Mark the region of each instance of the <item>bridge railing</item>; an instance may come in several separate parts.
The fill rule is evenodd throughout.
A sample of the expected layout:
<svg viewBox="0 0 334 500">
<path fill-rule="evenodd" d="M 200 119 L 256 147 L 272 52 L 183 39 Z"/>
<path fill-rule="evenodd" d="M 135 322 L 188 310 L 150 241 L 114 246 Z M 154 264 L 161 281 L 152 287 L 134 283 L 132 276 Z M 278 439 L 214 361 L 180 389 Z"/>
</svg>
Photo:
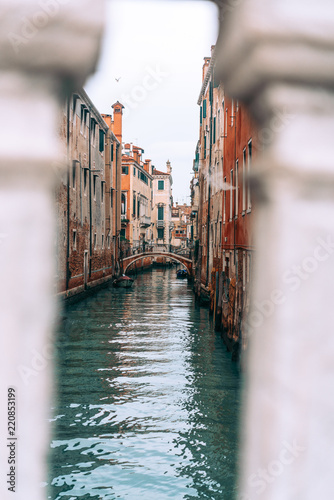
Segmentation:
<svg viewBox="0 0 334 500">
<path fill-rule="evenodd" d="M 144 254 L 149 254 L 156 253 L 157 255 L 167 253 L 172 253 L 180 257 L 184 257 L 188 259 L 192 259 L 192 254 L 191 250 L 179 249 L 172 248 L 170 245 L 164 245 L 163 247 L 160 245 L 146 245 L 144 248 L 141 246 L 133 248 L 131 247 L 124 248 L 121 253 L 121 257 L 124 259 L 134 256 Z"/>
</svg>

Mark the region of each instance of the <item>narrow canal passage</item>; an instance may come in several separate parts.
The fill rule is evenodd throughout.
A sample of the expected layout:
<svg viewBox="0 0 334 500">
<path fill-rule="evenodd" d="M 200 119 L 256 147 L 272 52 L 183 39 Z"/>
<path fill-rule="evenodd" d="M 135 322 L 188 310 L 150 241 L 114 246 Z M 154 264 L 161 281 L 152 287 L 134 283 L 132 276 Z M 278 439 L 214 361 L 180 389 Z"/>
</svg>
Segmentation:
<svg viewBox="0 0 334 500">
<path fill-rule="evenodd" d="M 68 309 L 57 340 L 59 356 L 56 376 L 59 386 L 59 399 L 54 410 L 54 433 L 51 445 L 49 498 L 53 500 L 124 499 L 134 500 L 195 499 L 234 500 L 237 452 L 237 423 L 239 407 L 239 376 L 219 335 L 215 333 L 209 319 L 208 311 L 195 306 L 192 290 L 186 281 L 177 280 L 175 269 L 161 269 L 139 275 L 132 289 L 105 289 Z"/>
</svg>

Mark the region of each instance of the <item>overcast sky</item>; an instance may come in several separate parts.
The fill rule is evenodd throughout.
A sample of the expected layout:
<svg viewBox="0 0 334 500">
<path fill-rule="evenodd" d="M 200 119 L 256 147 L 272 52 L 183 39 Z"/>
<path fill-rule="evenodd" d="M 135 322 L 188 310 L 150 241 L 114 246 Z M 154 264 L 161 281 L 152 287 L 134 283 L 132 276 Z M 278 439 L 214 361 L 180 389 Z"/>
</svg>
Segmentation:
<svg viewBox="0 0 334 500">
<path fill-rule="evenodd" d="M 189 203 L 189 183 L 191 178 L 192 164 L 199 131 L 199 109 L 197 101 L 201 87 L 203 58 L 211 54 L 211 45 L 215 44 L 218 33 L 217 10 L 211 2 L 201 1 L 165 1 L 111 0 L 107 5 L 107 25 L 102 54 L 97 73 L 87 82 L 85 89 L 98 109 L 102 113 L 111 113 L 111 105 L 118 100 L 125 106 L 123 125 L 123 142 L 132 142 L 145 150 L 144 158 L 150 158 L 157 169 L 165 170 L 167 159 L 171 160 L 173 171 L 173 191 L 174 201 Z"/>
</svg>

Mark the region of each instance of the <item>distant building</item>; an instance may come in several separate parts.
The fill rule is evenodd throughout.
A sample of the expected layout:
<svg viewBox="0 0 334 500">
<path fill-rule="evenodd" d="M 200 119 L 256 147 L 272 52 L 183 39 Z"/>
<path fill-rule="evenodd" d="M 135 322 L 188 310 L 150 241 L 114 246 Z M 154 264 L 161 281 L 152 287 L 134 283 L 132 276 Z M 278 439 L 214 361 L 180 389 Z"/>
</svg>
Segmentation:
<svg viewBox="0 0 334 500">
<path fill-rule="evenodd" d="M 170 161 L 167 161 L 167 170 L 165 173 L 154 168 L 153 173 L 153 212 L 152 216 L 153 224 L 153 243 L 158 250 L 165 250 L 169 251 L 170 249 L 172 234 L 171 214 L 172 200 L 172 169 Z"/>
<path fill-rule="evenodd" d="M 85 91 L 81 90 L 72 94 L 67 100 L 59 123 L 59 134 L 64 146 L 68 168 L 56 192 L 57 228 L 57 291 L 65 296 L 70 296 L 102 283 L 118 273 L 120 218 L 120 178 L 121 158 L 120 139 L 113 133 L 114 123 L 110 116 L 106 116 L 107 124 L 97 110 Z M 115 120 L 121 123 L 121 114 Z"/>
<path fill-rule="evenodd" d="M 189 243 L 191 239 L 191 206 L 184 204 L 179 206 L 177 202 L 176 205 L 173 205 L 171 211 L 172 233 L 171 246 L 177 250 L 182 248 L 184 249 L 189 247 Z"/>
<path fill-rule="evenodd" d="M 151 160 L 142 161 L 142 155 L 145 150 L 131 144 L 125 144 L 123 148 L 122 161 L 122 177 L 121 212 L 121 238 L 123 243 L 127 243 L 125 252 L 134 252 L 145 251 L 149 245 L 152 245 L 152 236 L 151 219 L 153 196 L 153 181 Z"/>
</svg>

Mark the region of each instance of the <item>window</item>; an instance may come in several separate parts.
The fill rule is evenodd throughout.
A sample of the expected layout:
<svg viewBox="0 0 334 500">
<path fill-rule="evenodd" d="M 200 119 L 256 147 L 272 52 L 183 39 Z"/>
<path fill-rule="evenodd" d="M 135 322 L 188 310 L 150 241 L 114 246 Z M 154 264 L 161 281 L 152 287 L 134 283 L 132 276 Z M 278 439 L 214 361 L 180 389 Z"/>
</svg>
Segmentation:
<svg viewBox="0 0 334 500">
<path fill-rule="evenodd" d="M 140 202 L 140 201 L 138 198 L 137 203 L 137 217 L 140 218 L 140 205 L 141 207 Z"/>
<path fill-rule="evenodd" d="M 73 250 L 76 250 L 77 248 L 77 234 L 76 230 L 73 230 Z"/>
<path fill-rule="evenodd" d="M 126 213 L 126 195 L 123 193 L 122 192 L 121 199 L 121 215 L 125 215 Z"/>
<path fill-rule="evenodd" d="M 105 182 L 101 181 L 101 203 L 104 203 L 104 183 Z"/>
<path fill-rule="evenodd" d="M 96 124 L 95 119 L 92 118 L 91 121 L 91 126 L 90 124 L 91 130 L 91 142 L 94 147 L 95 147 L 96 143 Z"/>
<path fill-rule="evenodd" d="M 163 221 L 164 219 L 164 208 L 163 206 L 159 206 L 158 209 L 158 219 L 159 221 Z"/>
<path fill-rule="evenodd" d="M 207 114 L 207 103 L 205 98 L 203 101 L 203 118 L 206 118 Z"/>
<path fill-rule="evenodd" d="M 104 247 L 104 235 L 102 235 L 102 250 Z"/>
<path fill-rule="evenodd" d="M 86 197 L 87 193 L 87 181 L 88 173 L 87 169 L 84 169 L 84 194 Z"/>
<path fill-rule="evenodd" d="M 97 235 L 95 232 L 94 237 L 94 249 L 96 249 L 97 243 Z"/>
<path fill-rule="evenodd" d="M 76 115 L 77 101 L 78 97 L 75 95 L 73 95 L 72 109 L 73 115 L 73 125 L 76 126 Z"/>
<path fill-rule="evenodd" d="M 218 109 L 217 127 L 218 140 L 220 137 L 220 109 Z M 218 107 L 218 104 L 217 105 Z"/>
<path fill-rule="evenodd" d="M 242 175 L 242 210 L 243 214 L 245 213 L 246 209 L 246 148 L 244 148 L 243 151 L 243 156 Z"/>
<path fill-rule="evenodd" d="M 233 183 L 233 170 L 231 170 L 230 179 L 230 215 L 229 219 L 231 222 L 233 215 L 233 188 L 234 190 Z"/>
<path fill-rule="evenodd" d="M 121 238 L 125 239 L 126 235 L 126 231 L 125 228 L 121 228 L 120 234 Z"/>
<path fill-rule="evenodd" d="M 236 160 L 235 175 L 235 218 L 239 217 L 238 216 L 238 196 L 239 192 L 238 179 L 238 159 Z"/>
<path fill-rule="evenodd" d="M 137 168 L 133 167 L 133 175 L 135 178 L 136 174 L 136 169 Z"/>
<path fill-rule="evenodd" d="M 209 84 L 209 101 L 211 105 L 213 101 L 213 86 L 212 79 Z"/>
<path fill-rule="evenodd" d="M 148 185 L 148 179 L 146 175 L 142 172 L 140 172 L 140 179 Z"/>
<path fill-rule="evenodd" d="M 213 124 L 213 143 L 217 142 L 216 141 L 216 117 L 214 117 Z"/>
<path fill-rule="evenodd" d="M 164 228 L 158 228 L 157 232 L 158 234 L 158 239 L 164 239 Z"/>
<path fill-rule="evenodd" d="M 85 117 L 86 119 L 85 106 L 83 105 L 81 105 L 80 122 L 80 133 L 82 134 L 84 133 L 85 125 Z"/>
<path fill-rule="evenodd" d="M 99 150 L 102 154 L 104 152 L 105 144 L 105 135 L 104 131 L 100 129 L 99 132 Z"/>
<path fill-rule="evenodd" d="M 108 235 L 107 240 L 107 244 L 109 250 L 110 248 L 110 235 Z"/>
<path fill-rule="evenodd" d="M 94 175 L 93 180 L 93 190 L 94 200 L 96 200 L 96 175 Z"/>
<path fill-rule="evenodd" d="M 113 189 L 110 189 L 110 205 L 112 209 L 113 207 Z"/>
<path fill-rule="evenodd" d="M 247 204 L 247 208 L 249 212 L 251 209 L 251 198 L 250 181 L 249 183 L 251 167 L 252 159 L 252 141 L 250 140 L 248 144 L 248 180 L 247 197 L 248 199 Z"/>
<path fill-rule="evenodd" d="M 200 125 L 202 125 L 203 118 L 203 114 L 202 105 L 200 108 Z"/>
<path fill-rule="evenodd" d="M 204 159 L 206 159 L 206 155 L 207 143 L 206 135 L 204 135 Z"/>
<path fill-rule="evenodd" d="M 111 143 L 111 147 L 110 150 L 111 154 L 111 158 L 110 159 L 112 163 L 114 159 L 114 143 Z"/>
<path fill-rule="evenodd" d="M 72 163 L 72 184 L 74 191 L 76 188 L 76 170 L 77 162 L 75 159 Z"/>
<path fill-rule="evenodd" d="M 122 169 L 122 174 L 127 175 L 128 175 L 129 171 L 128 166 L 123 166 Z"/>
<path fill-rule="evenodd" d="M 164 180 L 159 180 L 158 183 L 158 190 L 164 190 Z"/>
<path fill-rule="evenodd" d="M 133 198 L 133 217 L 137 216 L 136 215 L 136 196 L 134 193 Z"/>
</svg>

